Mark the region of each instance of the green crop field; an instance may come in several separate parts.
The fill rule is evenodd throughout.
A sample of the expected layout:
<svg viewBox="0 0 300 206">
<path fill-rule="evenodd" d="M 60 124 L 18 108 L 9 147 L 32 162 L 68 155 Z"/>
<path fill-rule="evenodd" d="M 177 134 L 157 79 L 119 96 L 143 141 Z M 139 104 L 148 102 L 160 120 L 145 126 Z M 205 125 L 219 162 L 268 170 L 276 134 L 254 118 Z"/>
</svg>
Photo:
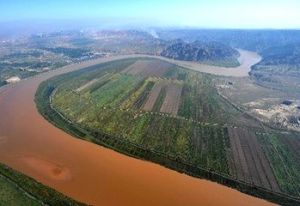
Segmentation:
<svg viewBox="0 0 300 206">
<path fill-rule="evenodd" d="M 283 167 L 289 168 L 293 161 L 300 163 L 296 155 L 286 155 L 286 151 L 297 152 L 297 147 L 290 144 L 283 143 L 274 136 L 263 136 L 267 129 L 240 109 L 219 94 L 215 84 L 218 77 L 189 70 L 162 61 L 149 58 L 137 58 L 110 62 L 90 67 L 53 78 L 41 84 L 36 95 L 36 100 L 39 111 L 52 123 L 75 136 L 113 149 L 131 156 L 152 161 L 182 172 L 199 177 L 204 177 L 239 189 L 245 192 L 272 200 L 278 203 L 289 204 L 294 201 L 281 193 L 297 197 L 300 191 L 300 185 L 297 178 L 300 171 L 299 166 L 293 166 L 291 172 L 282 171 Z M 295 142 L 299 143 L 299 138 L 295 136 Z M 296 147 L 289 150 L 284 148 Z"/>
<path fill-rule="evenodd" d="M 3 206 L 12 206 L 16 205 L 23 206 L 29 206 L 27 205 L 37 206 L 41 205 L 36 201 L 32 199 L 27 196 L 12 183 L 8 181 L 8 180 L 1 176 L 0 177 L 0 187 L 1 185 L 0 194 L 0 205 Z"/>
</svg>

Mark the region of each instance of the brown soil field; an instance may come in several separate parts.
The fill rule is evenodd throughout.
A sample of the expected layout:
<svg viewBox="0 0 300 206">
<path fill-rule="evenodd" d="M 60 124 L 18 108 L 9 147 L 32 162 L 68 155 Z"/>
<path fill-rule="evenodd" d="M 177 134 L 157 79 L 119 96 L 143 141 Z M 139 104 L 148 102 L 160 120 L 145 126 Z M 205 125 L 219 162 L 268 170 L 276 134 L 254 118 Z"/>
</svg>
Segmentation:
<svg viewBox="0 0 300 206">
<path fill-rule="evenodd" d="M 179 107 L 181 95 L 182 89 L 182 85 L 174 83 L 169 83 L 166 88 L 166 96 L 162 105 L 160 109 L 160 112 L 167 113 L 174 115 L 177 115 L 177 112 Z"/>
<path fill-rule="evenodd" d="M 237 178 L 253 184 L 259 186 L 278 192 L 280 192 L 280 190 L 275 177 L 271 168 L 268 160 L 259 144 L 257 139 L 254 133 L 246 129 L 240 128 L 233 128 L 229 127 L 228 130 L 229 131 L 230 143 L 232 150 L 231 154 L 229 158 L 233 160 L 233 166 L 231 163 L 231 170 L 235 173 Z"/>
<path fill-rule="evenodd" d="M 0 136 L 6 139 L 0 143 L 0 161 L 17 170 L 22 172 L 51 187 L 77 200 L 93 205 L 107 205 L 111 206 L 118 205 L 130 206 L 141 205 L 171 206 L 194 205 L 273 205 L 268 202 L 242 193 L 224 186 L 208 181 L 187 176 L 158 165 L 129 157 L 91 143 L 73 137 L 57 128 L 44 119 L 38 112 L 34 100 L 34 96 L 39 84 L 49 78 L 66 72 L 118 58 L 119 57 L 100 59 L 69 66 L 34 77 L 0 89 Z M 49 175 L 61 176 L 69 178 L 50 178 Z"/>
<path fill-rule="evenodd" d="M 172 64 L 170 64 L 164 61 L 156 60 L 138 60 L 133 64 L 128 67 L 121 72 L 124 73 L 134 75 L 138 75 L 147 77 L 149 76 L 162 77 L 172 66 Z"/>
</svg>

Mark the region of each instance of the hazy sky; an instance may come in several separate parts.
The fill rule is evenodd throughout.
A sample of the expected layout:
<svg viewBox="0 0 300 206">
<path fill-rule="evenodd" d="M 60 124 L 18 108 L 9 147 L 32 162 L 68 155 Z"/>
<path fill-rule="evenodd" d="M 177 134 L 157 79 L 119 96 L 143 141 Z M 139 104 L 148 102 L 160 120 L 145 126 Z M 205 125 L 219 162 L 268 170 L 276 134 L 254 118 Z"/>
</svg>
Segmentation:
<svg viewBox="0 0 300 206">
<path fill-rule="evenodd" d="M 215 28 L 300 28 L 300 0 L 205 0 L 110 0 L 17 0 L 0 0 L 0 21 L 35 19 L 92 19 L 112 21 L 117 21 L 118 23 L 127 22 L 131 22 L 134 24 L 143 23 L 161 26 L 183 26 Z"/>
</svg>

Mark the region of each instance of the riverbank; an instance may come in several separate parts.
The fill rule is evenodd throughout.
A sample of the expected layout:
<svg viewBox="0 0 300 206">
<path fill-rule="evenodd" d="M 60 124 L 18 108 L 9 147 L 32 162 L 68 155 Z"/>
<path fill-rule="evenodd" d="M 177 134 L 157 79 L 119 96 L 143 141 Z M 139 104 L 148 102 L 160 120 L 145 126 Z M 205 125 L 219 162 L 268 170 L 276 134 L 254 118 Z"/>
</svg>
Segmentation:
<svg viewBox="0 0 300 206">
<path fill-rule="evenodd" d="M 75 201 L 61 194 L 46 186 L 45 186 L 31 178 L 28 177 L 0 163 L 0 182 L 1 187 L 0 191 L 0 202 L 9 205 L 35 205 L 40 206 L 45 205 L 56 206 L 60 205 L 65 206 L 84 206 L 84 204 Z M 1 191 L 2 189 L 5 191 Z"/>
</svg>

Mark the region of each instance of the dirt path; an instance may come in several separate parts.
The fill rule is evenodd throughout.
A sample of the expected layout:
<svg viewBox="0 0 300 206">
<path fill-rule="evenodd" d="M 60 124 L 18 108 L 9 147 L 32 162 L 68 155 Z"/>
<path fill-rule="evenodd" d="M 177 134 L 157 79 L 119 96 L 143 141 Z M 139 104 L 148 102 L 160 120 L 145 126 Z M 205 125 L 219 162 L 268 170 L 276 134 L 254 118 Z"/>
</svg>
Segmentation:
<svg viewBox="0 0 300 206">
<path fill-rule="evenodd" d="M 43 81 L 53 76 L 94 64 L 107 61 L 112 59 L 102 59 L 69 66 L 36 76 L 30 79 L 22 81 L 15 85 L 0 89 L 0 161 L 77 200 L 94 205 L 103 205 L 107 206 L 120 205 L 145 205 L 165 206 L 200 205 L 272 205 L 266 201 L 249 196 L 224 186 L 204 180 L 193 178 L 165 168 L 155 164 L 131 158 L 100 146 L 74 138 L 49 123 L 38 113 L 33 99 L 38 85 Z"/>
</svg>

